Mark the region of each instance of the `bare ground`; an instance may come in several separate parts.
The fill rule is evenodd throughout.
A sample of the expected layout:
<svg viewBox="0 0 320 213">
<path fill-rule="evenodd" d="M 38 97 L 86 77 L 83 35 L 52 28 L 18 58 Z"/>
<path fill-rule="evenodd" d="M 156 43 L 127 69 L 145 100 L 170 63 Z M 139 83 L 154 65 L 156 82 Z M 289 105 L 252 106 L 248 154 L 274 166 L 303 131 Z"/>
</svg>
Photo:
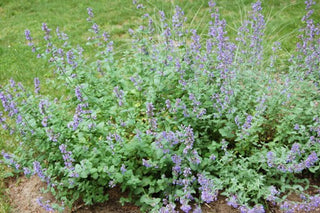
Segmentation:
<svg viewBox="0 0 320 213">
<path fill-rule="evenodd" d="M 11 179 L 7 181 L 7 185 L 8 189 L 7 192 L 11 203 L 12 209 L 12 213 L 47 213 L 37 202 L 38 197 L 43 197 L 43 201 L 50 200 L 54 203 L 54 199 L 52 195 L 48 193 L 44 194 L 41 192 L 41 188 L 45 187 L 46 183 L 41 182 L 41 181 L 36 175 L 30 178 L 22 177 L 15 179 Z M 123 206 L 120 204 L 119 200 L 122 195 L 119 190 L 115 188 L 109 191 L 110 198 L 109 201 L 102 204 L 97 204 L 93 206 L 85 206 L 81 204 L 75 205 L 72 210 L 65 210 L 65 213 L 75 212 L 80 213 L 140 213 L 139 208 L 135 206 L 130 204 Z M 237 213 L 240 211 L 227 205 L 227 203 L 223 197 L 219 197 L 221 198 L 209 205 L 205 203 L 202 208 L 204 213 Z M 281 212 L 278 207 L 272 207 L 268 210 L 273 213 L 279 213 Z M 288 198 L 293 201 L 300 201 L 298 196 L 292 194 Z M 313 213 L 320 213 L 320 208 L 313 210 Z M 312 190 L 311 193 L 315 193 Z"/>
</svg>

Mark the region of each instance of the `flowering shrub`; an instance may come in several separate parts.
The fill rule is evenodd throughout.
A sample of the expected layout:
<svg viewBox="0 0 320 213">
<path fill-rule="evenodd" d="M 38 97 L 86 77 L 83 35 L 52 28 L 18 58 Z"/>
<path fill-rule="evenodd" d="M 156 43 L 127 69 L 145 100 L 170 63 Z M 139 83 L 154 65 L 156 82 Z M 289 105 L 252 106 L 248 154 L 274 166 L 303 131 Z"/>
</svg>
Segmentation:
<svg viewBox="0 0 320 213">
<path fill-rule="evenodd" d="M 81 46 L 72 46 L 66 34 L 57 29 L 55 38 L 50 28 L 44 23 L 41 27 L 45 34 L 46 45 L 44 49 L 36 46 L 30 31 L 25 31 L 27 41 L 37 56 L 50 62 L 55 79 L 48 79 L 48 86 L 62 91 L 63 97 L 53 97 L 41 91 L 42 84 L 37 77 L 34 81 L 34 91 L 30 91 L 12 80 L 0 90 L 2 106 L 0 121 L 2 127 L 19 140 L 20 145 L 12 155 L 2 151 L 4 161 L 16 172 L 23 172 L 28 176 L 36 174 L 48 184 L 48 188 L 63 204 L 60 209 L 80 199 L 88 205 L 108 200 L 108 189 L 117 186 L 128 193 L 128 198 L 121 198 L 122 202 L 132 202 L 140 206 L 142 211 L 174 212 L 179 210 L 201 212 L 201 204 L 215 202 L 220 194 L 226 196 L 229 205 L 244 212 L 264 212 L 271 205 L 280 205 L 284 211 L 309 210 L 319 206 L 320 195 L 307 195 L 304 191 L 309 185 L 307 180 L 301 180 L 301 174 L 320 174 L 319 157 L 320 153 L 319 60 L 319 26 L 311 20 L 313 0 L 307 0 L 307 14 L 303 19 L 307 25 L 302 31 L 296 54 L 292 56 L 287 74 L 279 74 L 274 62 L 279 44 L 275 44 L 273 55 L 269 59 L 265 57 L 262 43 L 265 24 L 260 1 L 253 4 L 247 20 L 240 28 L 237 39 L 233 42 L 227 36 L 225 29 L 226 23 L 220 16 L 213 2 L 209 2 L 212 20 L 209 24 L 208 35 L 200 37 L 195 30 L 186 28 L 184 12 L 177 6 L 172 17 L 168 17 L 163 11 L 159 11 L 159 17 L 144 15 L 147 24 L 129 32 L 133 40 L 132 49 L 125 52 L 120 59 L 114 57 L 113 44 L 108 34 L 102 31 L 94 21 L 93 11 L 89 8 L 88 12 L 92 35 L 86 42 L 96 48 L 97 55 L 86 56 Z M 290 191 L 295 191 L 305 196 L 303 203 L 292 203 L 283 196 Z M 39 204 L 49 211 L 59 207 L 39 198 Z M 144 5 L 134 2 L 138 9 L 143 9 Z"/>
</svg>

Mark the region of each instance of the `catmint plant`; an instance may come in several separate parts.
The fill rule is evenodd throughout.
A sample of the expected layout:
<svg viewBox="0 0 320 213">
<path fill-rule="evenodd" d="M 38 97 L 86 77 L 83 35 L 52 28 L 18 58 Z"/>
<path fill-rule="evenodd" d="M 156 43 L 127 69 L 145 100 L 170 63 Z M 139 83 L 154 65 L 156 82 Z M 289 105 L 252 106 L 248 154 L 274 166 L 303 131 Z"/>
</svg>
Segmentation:
<svg viewBox="0 0 320 213">
<path fill-rule="evenodd" d="M 117 58 L 111 36 L 96 23 L 92 8 L 87 8 L 90 37 L 82 44 L 72 46 L 67 35 L 57 28 L 55 33 L 43 22 L 42 28 L 46 45 L 38 47 L 29 30 L 25 31 L 27 43 L 39 58 L 47 60 L 56 79 L 50 82 L 65 95 L 57 98 L 43 92 L 43 88 L 50 88 L 42 78 L 35 77 L 32 91 L 23 87 L 21 83 L 10 80 L 7 86 L 0 87 L 0 123 L 5 132 L 14 136 L 21 143 L 13 153 L 2 152 L 3 160 L 14 172 L 28 175 L 38 175 L 57 199 L 64 204 L 61 208 L 39 197 L 38 204 L 48 210 L 69 208 L 78 201 L 88 205 L 105 202 L 109 199 L 108 190 L 117 186 L 128 193 L 126 198 L 121 198 L 121 202 L 131 202 L 141 207 L 143 212 L 201 212 L 202 203 L 215 203 L 220 195 L 225 196 L 228 205 L 242 212 L 268 212 L 269 205 L 276 206 L 285 211 L 308 211 L 319 207 L 319 195 L 306 195 L 307 186 L 299 186 L 306 173 L 319 176 L 320 138 L 319 80 L 317 76 L 319 61 L 319 26 L 312 18 L 312 0 L 307 0 L 306 5 L 307 13 L 303 20 L 306 24 L 299 39 L 297 51 L 292 58 L 288 73 L 277 73 L 277 50 L 281 48 L 280 43 L 276 43 L 271 57 L 266 57 L 263 44 L 265 25 L 264 12 L 260 1 L 253 3 L 247 20 L 242 23 L 234 40 L 228 37 L 227 25 L 214 1 L 208 1 L 210 18 L 205 35 L 189 27 L 183 10 L 178 6 L 174 7 L 172 16 L 160 10 L 154 15 L 144 14 L 142 18 L 146 23 L 129 31 L 132 41 L 132 48 L 125 51 L 117 50 Z M 285 195 L 293 191 L 304 196 L 304 202 L 297 204 L 287 200 Z M 133 6 L 143 13 L 146 6 L 137 1 L 133 1 Z M 96 54 L 86 55 L 84 44 L 96 49 Z"/>
</svg>

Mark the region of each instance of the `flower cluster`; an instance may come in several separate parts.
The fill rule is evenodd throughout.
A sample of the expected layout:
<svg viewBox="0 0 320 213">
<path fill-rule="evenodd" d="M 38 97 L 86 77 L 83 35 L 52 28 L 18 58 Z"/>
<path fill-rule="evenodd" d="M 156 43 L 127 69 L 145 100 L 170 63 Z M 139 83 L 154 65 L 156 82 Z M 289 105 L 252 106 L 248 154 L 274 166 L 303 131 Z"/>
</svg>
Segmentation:
<svg viewBox="0 0 320 213">
<path fill-rule="evenodd" d="M 319 174 L 320 126 L 317 76 L 319 40 L 319 26 L 311 19 L 313 0 L 307 0 L 307 14 L 303 19 L 307 26 L 302 32 L 301 41 L 298 45 L 298 52 L 286 74 L 270 74 L 269 70 L 277 70 L 276 55 L 281 46 L 277 42 L 270 60 L 266 59 L 263 43 L 265 24 L 260 0 L 252 4 L 248 18 L 239 29 L 237 39 L 228 38 L 227 25 L 213 0 L 209 2 L 210 21 L 205 35 L 196 29 L 189 29 L 186 15 L 179 6 L 174 7 L 172 17 L 160 10 L 158 19 L 146 13 L 142 18 L 147 24 L 129 32 L 133 39 L 132 48 L 126 52 L 124 58 L 118 59 L 122 54 L 115 56 L 114 47 L 109 35 L 94 21 L 95 17 L 91 8 L 87 8 L 90 37 L 85 41 L 96 54 L 86 54 L 81 46 L 72 48 L 67 35 L 56 28 L 57 42 L 47 24 L 43 23 L 44 39 L 47 44 L 44 48 L 36 47 L 29 30 L 25 31 L 27 42 L 38 55 L 49 60 L 59 81 L 53 81 L 55 88 L 63 88 L 64 97 L 53 97 L 40 91 L 41 76 L 34 78 L 34 92 L 29 92 L 20 84 L 11 79 L 8 85 L 0 88 L 1 109 L 0 114 L 0 124 L 6 131 L 14 135 L 21 142 L 13 155 L 2 151 L 3 161 L 17 172 L 23 172 L 27 175 L 36 174 L 54 188 L 56 197 L 70 206 L 80 198 L 87 204 L 101 203 L 107 200 L 107 189 L 117 186 L 129 191 L 130 196 L 124 200 L 138 203 L 144 211 L 177 212 L 178 207 L 183 212 L 201 212 L 201 204 L 216 202 L 219 192 L 225 196 L 228 205 L 243 212 L 265 213 L 268 205 L 280 205 L 284 211 L 309 211 L 319 206 L 319 195 L 305 196 L 304 201 L 299 204 L 285 200 L 286 189 L 296 189 L 291 183 L 297 181 L 299 177 L 291 173 L 301 173 L 305 170 Z M 39 205 L 52 212 L 52 204 L 40 198 Z M 147 8 L 135 0 L 132 4 L 142 12 Z"/>
<path fill-rule="evenodd" d="M 48 212 L 53 212 L 55 211 L 50 204 L 50 200 L 44 201 L 43 202 L 43 197 L 38 197 L 40 198 L 36 198 L 38 199 L 36 200 L 39 205 L 40 206 Z"/>
<path fill-rule="evenodd" d="M 287 213 L 292 213 L 297 211 L 300 212 L 309 212 L 313 211 L 319 207 L 320 205 L 320 199 L 319 195 L 315 195 L 317 196 L 310 196 L 310 197 L 305 199 L 304 201 L 299 203 L 295 202 L 285 201 L 280 205 L 281 210 Z"/>
<path fill-rule="evenodd" d="M 201 186 L 199 189 L 201 192 L 201 197 L 202 201 L 207 202 L 205 203 L 210 203 L 216 200 L 217 200 L 218 191 L 215 189 L 215 185 L 213 181 L 213 180 L 206 178 L 203 174 L 199 174 L 198 177 L 198 181 Z M 236 205 L 235 208 L 237 207 Z"/>
<path fill-rule="evenodd" d="M 73 167 L 73 162 L 75 161 L 72 157 L 72 152 L 66 150 L 67 146 L 65 144 L 61 144 L 59 147 L 60 151 L 62 154 L 62 155 L 66 169 L 70 172 L 69 175 L 71 177 L 79 177 L 79 173 L 78 175 L 74 170 L 76 169 Z"/>
</svg>

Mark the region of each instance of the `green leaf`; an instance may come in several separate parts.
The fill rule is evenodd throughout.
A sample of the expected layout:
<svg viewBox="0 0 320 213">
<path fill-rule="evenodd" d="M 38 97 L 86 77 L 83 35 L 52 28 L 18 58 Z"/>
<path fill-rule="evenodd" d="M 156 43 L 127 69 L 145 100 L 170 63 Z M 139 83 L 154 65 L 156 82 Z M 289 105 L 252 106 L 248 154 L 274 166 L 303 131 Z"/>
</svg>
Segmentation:
<svg viewBox="0 0 320 213">
<path fill-rule="evenodd" d="M 98 173 L 94 173 L 92 174 L 91 175 L 93 179 L 98 179 L 99 176 Z"/>
<path fill-rule="evenodd" d="M 160 198 L 152 198 L 147 195 L 143 195 L 140 199 L 140 202 L 144 203 L 148 205 L 153 206 L 157 205 L 161 200 Z"/>
<path fill-rule="evenodd" d="M 219 128 L 219 133 L 221 134 L 223 138 L 232 138 L 236 135 L 233 134 L 231 129 L 227 126 L 227 127 L 220 129 Z"/>
</svg>

